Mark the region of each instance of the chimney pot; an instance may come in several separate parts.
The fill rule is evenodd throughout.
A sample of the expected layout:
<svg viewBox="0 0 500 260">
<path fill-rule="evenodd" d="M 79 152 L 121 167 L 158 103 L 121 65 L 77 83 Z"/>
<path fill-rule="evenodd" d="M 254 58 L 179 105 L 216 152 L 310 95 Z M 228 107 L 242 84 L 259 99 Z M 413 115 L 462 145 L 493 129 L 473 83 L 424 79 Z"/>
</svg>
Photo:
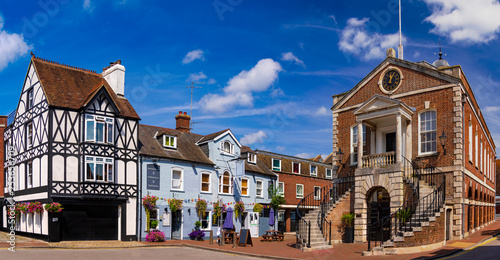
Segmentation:
<svg viewBox="0 0 500 260">
<path fill-rule="evenodd" d="M 182 111 L 179 111 L 179 115 L 178 113 L 175 117 L 176 121 L 176 130 L 189 133 L 190 131 L 190 120 L 191 118 L 186 112 L 182 113 Z"/>
<path fill-rule="evenodd" d="M 187 112 L 184 112 L 184 115 L 187 115 Z"/>
</svg>

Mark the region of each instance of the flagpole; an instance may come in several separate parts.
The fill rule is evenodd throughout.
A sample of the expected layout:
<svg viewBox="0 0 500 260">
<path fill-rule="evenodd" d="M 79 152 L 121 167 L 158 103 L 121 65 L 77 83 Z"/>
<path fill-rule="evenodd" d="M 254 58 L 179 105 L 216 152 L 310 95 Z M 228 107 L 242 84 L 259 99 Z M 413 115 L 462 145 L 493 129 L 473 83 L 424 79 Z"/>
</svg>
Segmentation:
<svg viewBox="0 0 500 260">
<path fill-rule="evenodd" d="M 403 59 L 403 51 L 402 38 L 401 21 L 402 16 L 401 13 L 401 0 L 399 0 L 399 40 L 398 53 L 398 57 L 399 59 Z"/>
</svg>

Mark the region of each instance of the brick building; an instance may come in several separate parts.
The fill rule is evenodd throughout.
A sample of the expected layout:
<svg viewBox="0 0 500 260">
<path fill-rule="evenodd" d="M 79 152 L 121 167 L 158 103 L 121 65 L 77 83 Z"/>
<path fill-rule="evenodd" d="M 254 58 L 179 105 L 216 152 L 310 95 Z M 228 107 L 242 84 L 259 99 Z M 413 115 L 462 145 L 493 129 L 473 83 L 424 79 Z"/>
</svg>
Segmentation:
<svg viewBox="0 0 500 260">
<path fill-rule="evenodd" d="M 500 186 L 498 181 L 496 183 L 496 214 L 500 214 Z M 500 172 L 500 159 L 497 159 L 496 162 L 496 180 L 500 179 L 499 178 Z"/>
<path fill-rule="evenodd" d="M 395 58 L 395 51 L 389 48 L 387 58 L 349 91 L 333 96 L 333 164 L 339 179 L 354 171 L 355 179 L 354 196 L 350 196 L 354 203 L 355 223 L 355 242 L 380 240 L 382 251 L 397 248 L 433 244 L 437 245 L 447 240 L 460 239 L 494 221 L 495 175 L 496 148 L 487 125 L 461 66 L 450 66 L 447 61 L 440 58 L 432 64 L 427 62 L 412 62 Z"/>
<path fill-rule="evenodd" d="M 314 197 L 318 199 L 321 197 L 321 189 L 331 183 L 333 177 L 332 164 L 323 163 L 319 158 L 306 159 L 264 151 L 256 150 L 257 157 L 270 169 L 278 175 L 278 190 L 285 198 L 286 204 L 281 206 L 278 212 L 278 230 L 285 232 L 295 232 L 297 228 L 297 204 L 305 197 L 309 194 L 314 194 Z"/>
</svg>

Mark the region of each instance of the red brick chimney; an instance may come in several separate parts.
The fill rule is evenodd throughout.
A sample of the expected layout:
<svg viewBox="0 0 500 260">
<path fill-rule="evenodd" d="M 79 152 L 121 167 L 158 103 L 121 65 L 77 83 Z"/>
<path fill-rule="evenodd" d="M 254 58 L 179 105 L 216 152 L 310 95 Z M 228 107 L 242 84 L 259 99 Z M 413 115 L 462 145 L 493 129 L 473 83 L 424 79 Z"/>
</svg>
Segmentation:
<svg viewBox="0 0 500 260">
<path fill-rule="evenodd" d="M 184 132 L 190 132 L 190 120 L 191 118 L 186 112 L 182 113 L 182 111 L 179 111 L 179 115 L 178 113 L 175 117 L 176 121 L 176 130 L 178 130 Z"/>
</svg>

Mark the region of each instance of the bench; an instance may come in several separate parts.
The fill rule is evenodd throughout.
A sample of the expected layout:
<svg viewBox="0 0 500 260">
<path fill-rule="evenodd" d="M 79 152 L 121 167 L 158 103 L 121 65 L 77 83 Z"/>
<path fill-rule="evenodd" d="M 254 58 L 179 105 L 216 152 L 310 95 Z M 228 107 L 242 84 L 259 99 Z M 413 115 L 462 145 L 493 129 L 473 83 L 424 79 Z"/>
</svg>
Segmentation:
<svg viewBox="0 0 500 260">
<path fill-rule="evenodd" d="M 273 236 L 265 235 L 263 235 L 261 241 L 267 241 L 272 242 L 273 240 Z"/>
</svg>

